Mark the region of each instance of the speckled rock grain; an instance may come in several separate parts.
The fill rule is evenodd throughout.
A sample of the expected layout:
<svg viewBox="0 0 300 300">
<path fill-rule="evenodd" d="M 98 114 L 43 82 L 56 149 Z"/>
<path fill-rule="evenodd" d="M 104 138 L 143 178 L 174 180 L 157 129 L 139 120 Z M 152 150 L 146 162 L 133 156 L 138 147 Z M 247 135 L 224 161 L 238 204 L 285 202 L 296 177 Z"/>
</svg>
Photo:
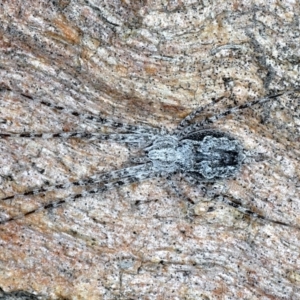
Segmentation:
<svg viewBox="0 0 300 300">
<path fill-rule="evenodd" d="M 232 208 L 201 198 L 199 188 L 178 180 L 179 188 L 196 203 L 192 221 L 186 218 L 187 202 L 171 192 L 165 178 L 153 179 L 80 200 L 49 211 L 43 211 L 0 226 L 0 286 L 5 292 L 24 291 L 45 299 L 300 299 L 299 225 L 300 200 L 299 165 L 300 120 L 299 95 L 294 92 L 270 103 L 218 121 L 213 127 L 230 132 L 242 141 L 245 148 L 265 154 L 263 160 L 244 166 L 236 179 L 216 183 L 216 188 L 240 200 L 244 206 L 271 219 L 285 222 L 295 226 L 286 227 L 245 217 Z M 0 118 L 8 121 L 1 124 L 1 132 L 47 132 L 95 130 L 93 126 L 37 103 L 34 99 L 68 107 L 81 112 L 99 113 L 107 118 L 133 124 L 145 124 L 155 127 L 174 128 L 182 118 L 199 105 L 215 102 L 211 115 L 230 105 L 240 104 L 282 90 L 292 90 L 299 87 L 299 20 L 300 10 L 298 1 L 237 1 L 233 2 L 219 1 L 71 1 L 67 0 L 41 1 L 0 1 Z M 0 198 L 22 192 L 34 187 L 84 178 L 97 172 L 108 171 L 127 165 L 134 152 L 120 143 L 53 139 L 1 139 L 0 144 Z M 22 198 L 12 201 L 1 202 L 1 216 L 18 214 L 72 192 L 58 190 L 42 196 Z"/>
</svg>

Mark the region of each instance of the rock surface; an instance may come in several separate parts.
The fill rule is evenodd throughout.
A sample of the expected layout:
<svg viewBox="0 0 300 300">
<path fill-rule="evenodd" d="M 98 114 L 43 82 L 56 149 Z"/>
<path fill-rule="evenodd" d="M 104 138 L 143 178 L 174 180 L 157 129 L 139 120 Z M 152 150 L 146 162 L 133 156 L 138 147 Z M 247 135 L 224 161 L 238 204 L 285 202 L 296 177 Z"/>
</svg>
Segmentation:
<svg viewBox="0 0 300 300">
<path fill-rule="evenodd" d="M 300 299 L 300 294 L 300 158 L 300 116 L 299 93 L 284 94 L 261 106 L 256 106 L 219 120 L 211 127 L 231 133 L 257 158 L 242 167 L 236 178 L 211 184 L 218 192 L 241 202 L 244 207 L 269 219 L 290 224 L 286 227 L 267 220 L 258 220 L 203 195 L 199 186 L 194 186 L 176 176 L 172 179 L 182 194 L 195 203 L 193 207 L 181 196 L 172 190 L 166 178 L 156 178 L 80 199 L 53 209 L 44 210 L 0 225 L 0 285 L 5 296 L 31 293 L 43 299 Z M 245 103 L 263 96 L 297 89 L 300 83 L 299 66 L 299 20 L 300 8 L 297 1 L 274 2 L 270 1 L 114 1 L 77 0 L 27 1 L 3 1 L 0 5 L 0 63 L 0 132 L 67 132 L 71 131 L 112 132 L 109 128 L 100 128 L 60 109 L 48 107 L 42 102 L 84 113 L 97 114 L 114 121 L 160 128 L 174 129 L 181 119 L 198 106 L 213 103 L 212 108 L 202 116 L 214 115 L 228 107 Z M 141 155 L 136 150 L 116 141 L 92 141 L 81 139 L 1 138 L 0 143 L 0 198 L 6 197 L 39 187 L 72 181 L 131 165 L 130 158 Z M 75 190 L 56 189 L 43 195 L 18 197 L 10 201 L 0 201 L 0 220 L 25 213 L 42 205 L 67 196 Z M 187 218 L 188 209 L 193 210 L 193 217 Z"/>
</svg>

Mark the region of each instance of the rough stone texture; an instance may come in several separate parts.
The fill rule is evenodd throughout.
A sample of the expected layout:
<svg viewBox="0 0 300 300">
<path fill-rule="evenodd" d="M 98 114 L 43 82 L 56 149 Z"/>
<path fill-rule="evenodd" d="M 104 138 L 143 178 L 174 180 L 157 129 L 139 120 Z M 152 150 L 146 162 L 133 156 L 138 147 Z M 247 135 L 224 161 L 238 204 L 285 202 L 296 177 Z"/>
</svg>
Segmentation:
<svg viewBox="0 0 300 300">
<path fill-rule="evenodd" d="M 198 188 L 178 180 L 179 188 L 196 203 L 194 218 L 190 222 L 186 217 L 187 202 L 171 192 L 166 179 L 154 179 L 76 201 L 53 210 L 43 211 L 0 226 L 0 286 L 7 294 L 18 291 L 34 294 L 43 299 L 300 299 L 300 228 L 299 95 L 294 93 L 273 99 L 270 103 L 218 121 L 213 127 L 230 132 L 242 141 L 245 148 L 264 154 L 264 159 L 244 166 L 236 179 L 216 183 L 216 188 L 241 201 L 244 206 L 271 219 L 285 222 L 294 226 L 287 227 L 246 217 L 234 209 L 202 198 Z M 113 1 L 86 0 L 22 1 L 0 1 L 1 24 L 0 31 L 0 117 L 9 121 L 1 125 L 1 132 L 54 132 L 76 130 L 96 130 L 91 126 L 39 104 L 35 100 L 43 100 L 84 112 L 98 113 L 114 120 L 160 127 L 174 128 L 182 118 L 199 105 L 215 102 L 211 115 L 230 105 L 240 104 L 282 90 L 292 90 L 299 87 L 300 38 L 299 21 L 300 9 L 298 1 Z M 0 143 L 0 198 L 35 187 L 88 177 L 97 172 L 113 170 L 128 164 L 128 158 L 137 154 L 122 144 L 105 142 L 90 142 L 82 140 L 2 139 Z M 42 196 L 22 198 L 12 201 L 1 201 L 1 218 L 15 215 L 65 195 L 72 191 L 55 191 Z"/>
</svg>

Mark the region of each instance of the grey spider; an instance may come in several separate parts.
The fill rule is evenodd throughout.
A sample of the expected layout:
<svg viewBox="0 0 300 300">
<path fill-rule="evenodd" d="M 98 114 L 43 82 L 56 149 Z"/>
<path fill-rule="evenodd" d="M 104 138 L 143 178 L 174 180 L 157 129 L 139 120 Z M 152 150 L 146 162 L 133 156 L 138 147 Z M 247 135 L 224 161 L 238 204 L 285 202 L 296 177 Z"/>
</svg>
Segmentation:
<svg viewBox="0 0 300 300">
<path fill-rule="evenodd" d="M 126 168 L 102 174 L 96 174 L 86 179 L 34 189 L 21 194 L 16 194 L 0 199 L 2 201 L 10 201 L 17 197 L 22 197 L 41 194 L 58 189 L 63 189 L 75 186 L 85 186 L 84 191 L 46 204 L 17 216 L 10 216 L 5 219 L 0 220 L 0 224 L 4 224 L 10 221 L 25 217 L 38 211 L 57 207 L 67 202 L 74 201 L 82 197 L 103 192 L 115 188 L 159 176 L 169 177 L 174 174 L 180 173 L 191 183 L 200 185 L 206 182 L 212 182 L 233 177 L 239 172 L 241 166 L 246 160 L 247 154 L 240 141 L 227 133 L 209 128 L 215 121 L 228 115 L 252 106 L 264 103 L 287 93 L 283 92 L 275 95 L 269 96 L 228 109 L 216 115 L 191 125 L 191 121 L 203 112 L 209 105 L 198 108 L 181 121 L 174 132 L 170 133 L 163 130 L 159 130 L 151 127 L 130 125 L 112 121 L 94 115 L 79 113 L 70 109 L 55 105 L 45 101 L 39 101 L 27 95 L 23 96 L 37 103 L 62 111 L 66 114 L 75 116 L 82 120 L 88 121 L 98 125 L 113 128 L 119 132 L 110 134 L 83 132 L 37 133 L 0 133 L 0 138 L 62 138 L 66 139 L 73 138 L 82 138 L 92 140 L 113 140 L 134 146 L 143 150 L 144 156 L 132 159 L 133 165 Z M 260 219 L 269 220 L 268 219 L 243 207 L 235 201 L 221 195 L 214 195 L 212 198 L 234 207 L 244 214 Z M 283 225 L 289 225 L 278 221 L 268 220 Z M 7 120 L 2 120 L 3 124 Z"/>
</svg>

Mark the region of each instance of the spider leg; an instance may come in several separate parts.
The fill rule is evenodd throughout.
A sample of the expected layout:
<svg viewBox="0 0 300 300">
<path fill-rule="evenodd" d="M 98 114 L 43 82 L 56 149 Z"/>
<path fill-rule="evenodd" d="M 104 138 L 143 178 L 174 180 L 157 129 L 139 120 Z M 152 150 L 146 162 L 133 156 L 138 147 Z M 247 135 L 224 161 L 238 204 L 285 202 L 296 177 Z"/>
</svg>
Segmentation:
<svg viewBox="0 0 300 300">
<path fill-rule="evenodd" d="M 204 183 L 205 181 L 202 182 L 189 175 L 185 173 L 182 173 L 183 177 L 189 184 L 200 187 L 201 191 L 205 194 L 208 192 L 207 188 Z"/>
<path fill-rule="evenodd" d="M 190 199 L 185 195 L 183 194 L 178 186 L 172 179 L 172 175 L 170 173 L 170 175 L 166 177 L 167 181 L 168 184 L 171 189 L 174 193 L 176 195 L 185 200 L 187 200 L 187 202 L 194 204 L 191 199 Z"/>
<path fill-rule="evenodd" d="M 84 113 L 74 110 L 73 109 L 56 104 L 54 104 L 46 100 L 40 100 L 26 94 L 22 93 L 20 95 L 25 98 L 37 105 L 42 105 L 54 110 L 62 112 L 67 117 L 76 117 L 81 121 L 90 123 L 94 125 L 98 128 L 104 127 L 108 127 L 116 129 L 121 131 L 139 133 L 158 133 L 159 129 L 154 128 L 150 126 L 143 125 L 143 126 L 138 125 L 134 125 L 123 123 L 102 117 L 99 115 L 95 115 L 91 113 Z M 0 119 L 0 123 L 7 123 L 7 120 L 3 119 Z"/>
<path fill-rule="evenodd" d="M 23 218 L 35 213 L 45 210 L 58 207 L 64 204 L 69 202 L 73 202 L 80 198 L 97 194 L 103 193 L 110 190 L 124 186 L 129 185 L 135 182 L 139 182 L 153 177 L 158 175 L 158 173 L 152 170 L 151 166 L 147 165 L 142 165 L 138 173 L 134 167 L 130 167 L 126 169 L 120 171 L 123 171 L 123 177 L 118 178 L 114 181 L 107 183 L 103 183 L 98 187 L 86 187 L 82 192 L 71 195 L 63 199 L 57 199 L 56 201 L 52 201 L 42 205 L 34 209 L 21 214 L 15 216 L 9 217 L 3 220 L 0 220 L 0 224 L 5 224 L 11 221 Z M 107 180 L 115 176 L 109 176 L 107 172 Z M 124 170 L 126 170 L 125 174 Z"/>
<path fill-rule="evenodd" d="M 106 183 L 110 181 L 115 180 L 119 178 L 125 178 L 141 172 L 144 172 L 151 167 L 151 163 L 135 166 L 134 166 L 101 174 L 95 174 L 87 178 L 76 181 L 70 182 L 54 185 L 46 186 L 34 189 L 29 190 L 23 193 L 16 194 L 2 198 L 0 201 L 12 200 L 18 197 L 34 196 L 52 191 L 59 189 L 68 189 L 74 187 L 90 186 L 103 183 Z"/>
<path fill-rule="evenodd" d="M 220 202 L 224 203 L 229 206 L 233 207 L 245 215 L 247 215 L 255 219 L 261 220 L 280 225 L 290 227 L 295 227 L 299 229 L 297 226 L 283 222 L 274 220 L 254 212 L 244 207 L 234 199 L 227 196 L 215 195 L 212 200 L 216 200 Z"/>
<path fill-rule="evenodd" d="M 211 124 L 220 119 L 226 116 L 237 112 L 238 111 L 251 107 L 257 104 L 262 104 L 269 101 L 274 98 L 276 98 L 282 95 L 287 94 L 294 92 L 295 91 L 291 91 L 289 92 L 284 92 L 269 96 L 268 96 L 261 98 L 255 100 L 241 105 L 230 108 L 214 116 L 207 118 L 201 121 L 186 127 L 186 124 L 188 124 L 190 120 L 200 114 L 203 110 L 209 106 L 209 104 L 203 107 L 198 108 L 197 110 L 193 112 L 189 115 L 179 124 L 178 129 L 175 130 L 175 134 L 180 137 L 184 136 L 188 133 L 198 130 L 206 125 L 207 125 Z M 183 124 L 182 126 L 180 125 Z"/>
<path fill-rule="evenodd" d="M 192 213 L 195 204 L 193 200 L 191 199 L 181 191 L 177 184 L 172 180 L 171 175 L 170 175 L 166 178 L 169 186 L 176 196 L 177 195 L 181 200 L 182 198 L 187 205 L 186 208 L 185 216 L 187 220 L 191 222 L 193 218 L 193 211 Z"/>
<path fill-rule="evenodd" d="M 214 105 L 214 103 L 212 102 L 208 104 L 203 106 L 199 107 L 193 111 L 182 120 L 177 127 L 174 132 L 174 134 L 175 134 L 181 131 L 186 127 L 191 124 L 189 122 L 199 115 L 206 109 L 209 107 Z"/>
<path fill-rule="evenodd" d="M 295 226 L 294 225 L 271 219 L 258 213 L 253 212 L 249 209 L 243 207 L 240 203 L 240 202 L 227 195 L 224 196 L 219 194 L 220 190 L 216 187 L 215 191 L 213 186 L 209 189 L 204 186 L 201 181 L 198 180 L 187 174 L 184 174 L 184 178 L 190 183 L 193 185 L 200 185 L 202 190 L 204 194 L 212 200 L 215 200 L 223 203 L 236 209 L 240 212 L 245 215 L 247 215 L 255 219 L 280 225 L 285 226 L 299 228 Z"/>
<path fill-rule="evenodd" d="M 46 139 L 56 138 L 69 139 L 73 138 L 89 140 L 90 141 L 104 140 L 109 141 L 116 141 L 122 143 L 131 144 L 141 148 L 141 145 L 147 145 L 158 136 L 153 134 L 147 133 L 136 134 L 126 133 L 120 133 L 106 134 L 91 132 L 69 132 L 47 133 L 36 133 L 26 132 L 18 133 L 10 132 L 8 133 L 0 133 L 0 138 L 26 138 L 33 139 L 37 138 Z"/>
</svg>

